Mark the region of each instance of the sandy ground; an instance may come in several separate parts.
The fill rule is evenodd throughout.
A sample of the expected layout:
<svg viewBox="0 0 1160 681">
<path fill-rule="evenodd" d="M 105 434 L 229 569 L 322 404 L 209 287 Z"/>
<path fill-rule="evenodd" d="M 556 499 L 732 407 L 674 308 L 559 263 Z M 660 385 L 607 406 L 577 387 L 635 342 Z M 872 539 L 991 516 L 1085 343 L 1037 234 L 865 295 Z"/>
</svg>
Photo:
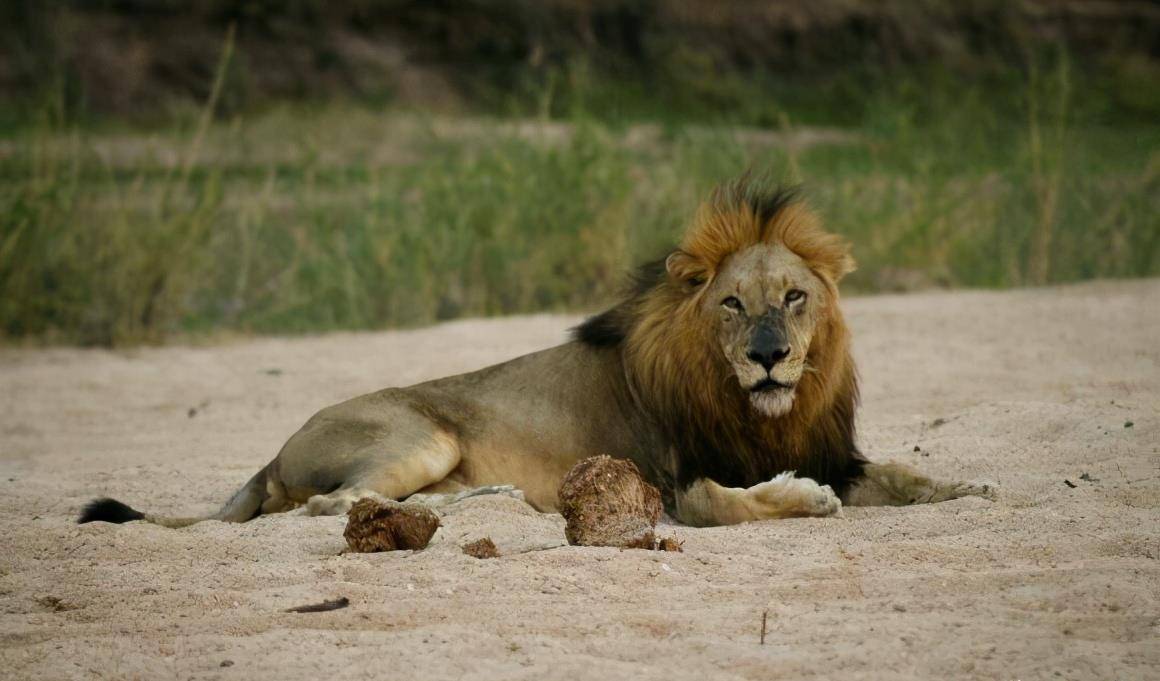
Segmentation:
<svg viewBox="0 0 1160 681">
<path fill-rule="evenodd" d="M 307 417 L 327 404 L 367 391 L 467 370 L 558 342 L 576 318 L 547 316 L 453 323 L 425 330 L 247 341 L 212 347 L 171 347 L 122 353 L 71 349 L 0 351 L 0 676 L 6 679 L 619 678 L 876 678 L 1098 679 L 1160 677 L 1160 279 L 1029 291 L 936 293 L 847 300 L 864 386 L 860 441 L 874 459 L 898 459 L 947 478 L 991 478 L 1002 485 L 997 503 L 975 498 L 911 508 L 848 509 L 844 518 L 777 521 L 714 529 L 670 528 L 685 542 L 683 554 L 572 547 L 520 553 L 562 539 L 562 521 L 507 498 L 479 498 L 449 508 L 435 543 L 422 552 L 342 556 L 344 517 L 268 516 L 243 525 L 205 523 L 180 531 L 145 525 L 72 524 L 79 507 L 95 494 L 110 494 L 152 511 L 179 514 L 211 511 L 267 460 Z M 507 555 L 491 561 L 465 557 L 458 545 L 486 534 Z M 342 596 L 352 601 L 346 610 L 292 615 L 285 608 Z M 765 644 L 759 643 L 763 611 L 768 614 Z"/>
</svg>

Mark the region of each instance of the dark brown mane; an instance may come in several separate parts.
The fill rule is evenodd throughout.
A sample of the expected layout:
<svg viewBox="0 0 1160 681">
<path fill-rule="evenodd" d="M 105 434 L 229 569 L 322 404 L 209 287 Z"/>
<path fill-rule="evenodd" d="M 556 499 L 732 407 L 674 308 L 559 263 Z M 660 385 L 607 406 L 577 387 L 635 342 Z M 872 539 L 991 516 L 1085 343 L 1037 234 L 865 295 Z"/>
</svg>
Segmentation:
<svg viewBox="0 0 1160 681">
<path fill-rule="evenodd" d="M 589 346 L 615 349 L 621 354 L 630 391 L 641 408 L 667 432 L 675 454 L 674 470 L 668 471 L 680 487 L 706 476 L 725 486 L 749 487 L 788 469 L 831 486 L 840 494 L 863 462 L 855 445 L 854 418 L 858 392 L 855 370 L 849 349 L 849 334 L 838 306 L 837 281 L 854 267 L 844 240 L 821 229 L 817 219 L 792 191 L 768 187 L 743 179 L 717 190 L 699 211 L 678 249 L 667 259 L 642 266 L 623 302 L 587 320 L 575 330 L 575 338 Z M 726 362 L 709 325 L 700 314 L 700 294 L 728 255 L 758 243 L 780 243 L 801 257 L 826 285 L 828 314 L 817 329 L 807 357 L 812 370 L 802 377 L 793 409 L 782 418 L 758 418 Z"/>
</svg>

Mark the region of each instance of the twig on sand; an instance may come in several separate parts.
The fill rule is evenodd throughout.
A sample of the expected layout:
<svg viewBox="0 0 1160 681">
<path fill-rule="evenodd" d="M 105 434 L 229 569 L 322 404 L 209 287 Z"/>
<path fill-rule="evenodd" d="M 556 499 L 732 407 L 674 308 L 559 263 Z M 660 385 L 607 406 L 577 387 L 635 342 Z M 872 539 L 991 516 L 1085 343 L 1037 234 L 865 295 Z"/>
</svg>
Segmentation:
<svg viewBox="0 0 1160 681">
<path fill-rule="evenodd" d="M 316 604 L 311 604 L 290 608 L 284 612 L 297 613 L 308 613 L 323 612 L 341 609 L 347 607 L 351 601 L 346 597 L 341 597 L 337 599 L 324 601 Z"/>
<path fill-rule="evenodd" d="M 768 612 L 767 610 L 762 613 L 761 631 L 760 638 L 760 644 L 764 646 L 766 634 L 767 628 L 767 618 Z"/>
<path fill-rule="evenodd" d="M 567 542 L 554 542 L 530 547 L 519 551 L 514 552 L 510 555 L 515 555 L 539 551 L 543 551 L 570 546 Z"/>
</svg>

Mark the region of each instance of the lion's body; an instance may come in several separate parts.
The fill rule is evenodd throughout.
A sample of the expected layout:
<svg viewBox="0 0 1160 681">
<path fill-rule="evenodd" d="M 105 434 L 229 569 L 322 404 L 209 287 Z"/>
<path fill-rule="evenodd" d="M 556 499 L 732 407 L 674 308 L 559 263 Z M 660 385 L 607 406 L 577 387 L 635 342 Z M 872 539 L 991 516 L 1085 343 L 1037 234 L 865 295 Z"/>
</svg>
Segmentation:
<svg viewBox="0 0 1160 681">
<path fill-rule="evenodd" d="M 661 492 L 670 513 L 688 524 L 713 525 L 767 518 L 833 515 L 846 503 L 873 504 L 933 501 L 989 492 L 987 485 L 937 483 L 897 464 L 871 464 L 860 455 L 853 436 L 857 388 L 848 332 L 838 305 L 837 281 L 854 266 L 844 242 L 820 229 L 814 217 L 787 193 L 758 190 L 741 182 L 716 194 L 667 261 L 643 268 L 625 301 L 580 326 L 571 342 L 475 372 L 368 394 L 322 410 L 286 443 L 274 461 L 252 478 L 214 518 L 234 522 L 303 505 L 313 514 L 342 513 L 364 495 L 400 499 L 416 494 L 460 493 L 484 486 L 513 485 L 540 511 L 556 510 L 558 485 L 571 467 L 582 458 L 603 454 L 632 460 Z M 82 521 L 147 519 L 176 527 L 198 520 L 145 516 L 108 500 L 89 507 Z"/>
<path fill-rule="evenodd" d="M 580 459 L 601 454 L 644 461 L 657 454 L 663 445 L 643 415 L 633 408 L 615 354 L 572 342 L 475 372 L 444 378 L 407 388 L 378 391 L 322 410 L 291 438 L 278 456 L 278 469 L 272 473 L 273 489 L 284 488 L 286 501 L 305 504 L 311 496 L 328 493 L 343 485 L 362 484 L 389 498 L 401 498 L 417 492 L 445 493 L 492 485 L 513 485 L 524 492 L 526 500 L 540 510 L 556 510 L 556 490 L 565 473 Z M 409 467 L 406 476 L 356 482 L 367 467 L 363 456 L 351 452 L 372 452 L 379 459 L 390 459 L 396 467 Z"/>
</svg>

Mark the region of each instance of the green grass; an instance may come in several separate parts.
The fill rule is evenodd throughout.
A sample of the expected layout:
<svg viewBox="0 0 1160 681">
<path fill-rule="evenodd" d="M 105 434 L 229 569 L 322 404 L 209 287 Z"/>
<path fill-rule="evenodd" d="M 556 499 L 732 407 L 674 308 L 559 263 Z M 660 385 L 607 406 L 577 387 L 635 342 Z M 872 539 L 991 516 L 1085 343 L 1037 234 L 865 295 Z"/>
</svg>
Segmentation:
<svg viewBox="0 0 1160 681">
<path fill-rule="evenodd" d="M 1160 126 L 1137 117 L 1110 118 L 1062 61 L 1013 88 L 903 80 L 864 99 L 839 136 L 812 143 L 815 102 L 800 110 L 769 100 L 745 117 L 768 128 L 692 124 L 676 117 L 646 126 L 596 115 L 611 89 L 561 108 L 544 94 L 542 127 L 480 117 L 444 118 L 342 105 L 274 109 L 249 117 L 140 131 L 112 126 L 76 128 L 45 117 L 0 136 L 0 331 L 6 338 L 106 345 L 161 341 L 175 335 L 229 330 L 276 333 L 418 325 L 452 317 L 593 308 L 612 300 L 630 265 L 659 255 L 677 238 L 695 206 L 713 185 L 752 167 L 804 185 L 806 194 L 832 229 L 849 236 L 862 267 L 848 280 L 851 291 L 930 285 L 997 287 L 1160 274 Z"/>
</svg>

